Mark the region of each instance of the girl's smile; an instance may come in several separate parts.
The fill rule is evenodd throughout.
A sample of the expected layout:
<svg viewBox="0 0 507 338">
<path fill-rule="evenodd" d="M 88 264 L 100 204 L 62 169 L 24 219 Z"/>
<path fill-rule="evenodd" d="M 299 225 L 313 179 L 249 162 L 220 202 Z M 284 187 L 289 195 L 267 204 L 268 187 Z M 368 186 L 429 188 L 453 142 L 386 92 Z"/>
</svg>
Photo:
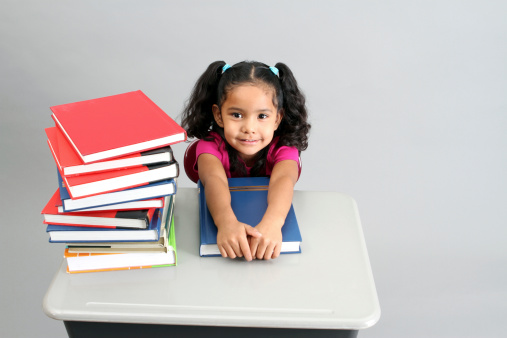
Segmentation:
<svg viewBox="0 0 507 338">
<path fill-rule="evenodd" d="M 230 90 L 225 101 L 220 108 L 216 105 L 213 106 L 213 111 L 214 117 L 218 125 L 224 129 L 224 135 L 226 140 L 233 148 L 237 150 L 241 159 L 250 167 L 252 163 L 255 159 L 255 155 L 272 141 L 275 131 L 278 127 L 282 117 L 277 108 L 273 102 L 273 97 L 274 93 L 264 87 L 247 84 L 241 85 Z"/>
</svg>

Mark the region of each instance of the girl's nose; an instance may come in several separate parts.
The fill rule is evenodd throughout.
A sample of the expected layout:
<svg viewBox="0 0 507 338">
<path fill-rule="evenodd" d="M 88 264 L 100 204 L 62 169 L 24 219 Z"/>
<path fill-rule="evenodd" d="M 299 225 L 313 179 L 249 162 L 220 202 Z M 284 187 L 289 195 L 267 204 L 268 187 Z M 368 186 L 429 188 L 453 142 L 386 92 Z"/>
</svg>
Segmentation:
<svg viewBox="0 0 507 338">
<path fill-rule="evenodd" d="M 255 131 L 255 121 L 253 121 L 249 119 L 245 120 L 242 126 L 242 132 L 247 133 L 254 133 Z"/>
</svg>

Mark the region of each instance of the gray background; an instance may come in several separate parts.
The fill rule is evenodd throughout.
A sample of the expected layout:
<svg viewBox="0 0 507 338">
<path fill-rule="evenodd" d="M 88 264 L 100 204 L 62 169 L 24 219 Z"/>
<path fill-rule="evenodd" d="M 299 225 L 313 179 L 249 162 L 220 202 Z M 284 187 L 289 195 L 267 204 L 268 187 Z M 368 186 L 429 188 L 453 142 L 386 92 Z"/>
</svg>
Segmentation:
<svg viewBox="0 0 507 338">
<path fill-rule="evenodd" d="M 507 273 L 506 227 L 507 117 L 507 3 L 503 1 L 62 1 L 1 1 L 0 6 L 0 90 L 1 288 L 0 337 L 65 337 L 63 324 L 45 316 L 41 307 L 43 296 L 61 260 L 63 245 L 49 244 L 39 213 L 56 187 L 55 167 L 45 140 L 44 128 L 52 126 L 49 106 L 141 89 L 173 118 L 177 118 L 195 80 L 210 62 L 223 59 L 231 64 L 250 58 L 272 64 L 281 61 L 290 65 L 307 97 L 313 125 L 309 149 L 303 154 L 304 170 L 296 189 L 337 191 L 351 194 L 358 202 L 382 311 L 380 323 L 362 332 L 360 337 L 499 337 L 506 332 Z M 185 147 L 179 144 L 173 149 L 181 162 Z M 180 186 L 192 186 L 186 176 L 180 180 Z"/>
</svg>

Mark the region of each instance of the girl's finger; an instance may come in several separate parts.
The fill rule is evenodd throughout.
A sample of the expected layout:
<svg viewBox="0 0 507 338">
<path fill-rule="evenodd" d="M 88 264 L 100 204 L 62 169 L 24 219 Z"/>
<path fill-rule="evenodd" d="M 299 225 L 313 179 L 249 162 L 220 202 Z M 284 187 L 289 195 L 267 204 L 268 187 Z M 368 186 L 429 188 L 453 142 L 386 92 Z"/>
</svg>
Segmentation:
<svg viewBox="0 0 507 338">
<path fill-rule="evenodd" d="M 251 261 L 252 260 L 252 256 L 250 250 L 250 249 L 247 238 L 244 238 L 240 240 L 240 248 L 242 252 L 242 253 L 247 261 Z"/>
<path fill-rule="evenodd" d="M 239 257 L 243 257 L 243 252 L 241 251 L 240 244 L 236 242 L 230 244 L 231 247 L 234 252 L 235 256 L 234 258 Z"/>
<path fill-rule="evenodd" d="M 245 225 L 245 230 L 248 236 L 251 236 L 257 238 L 262 236 L 262 234 L 256 229 L 255 228 L 248 225 Z"/>
<path fill-rule="evenodd" d="M 266 248 L 264 256 L 264 259 L 267 260 L 271 259 L 274 253 L 275 244 L 274 243 L 270 243 Z"/>
<path fill-rule="evenodd" d="M 222 256 L 222 257 L 226 258 L 227 257 L 227 253 L 223 246 L 218 246 L 220 252 Z"/>
<path fill-rule="evenodd" d="M 228 257 L 232 259 L 236 258 L 236 256 L 235 252 L 231 246 L 229 245 L 228 244 L 225 248 L 226 252 L 227 250 L 227 256 L 225 257 Z"/>
<path fill-rule="evenodd" d="M 255 238 L 251 237 L 250 240 L 250 250 L 252 258 L 255 259 L 256 257 L 257 249 L 258 251 L 259 240 Z"/>
<path fill-rule="evenodd" d="M 267 245 L 266 243 L 261 242 L 257 248 L 257 253 L 256 255 L 258 259 L 263 259 L 266 251 Z"/>
<path fill-rule="evenodd" d="M 280 255 L 281 251 L 281 243 L 278 243 L 275 247 L 274 252 L 272 258 L 276 258 Z"/>
<path fill-rule="evenodd" d="M 250 251 L 252 254 L 252 258 L 255 259 L 257 258 L 257 253 L 259 250 L 259 242 L 260 242 L 257 238 L 253 238 L 253 236 L 250 241 Z"/>
</svg>

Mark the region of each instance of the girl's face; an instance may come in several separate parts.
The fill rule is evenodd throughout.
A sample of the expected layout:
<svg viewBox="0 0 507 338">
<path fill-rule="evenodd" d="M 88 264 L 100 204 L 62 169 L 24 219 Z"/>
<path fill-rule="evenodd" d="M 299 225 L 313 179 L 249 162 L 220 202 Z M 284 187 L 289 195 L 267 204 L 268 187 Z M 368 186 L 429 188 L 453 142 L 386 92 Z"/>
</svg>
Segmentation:
<svg viewBox="0 0 507 338">
<path fill-rule="evenodd" d="M 226 140 L 233 148 L 237 150 L 241 159 L 245 162 L 247 166 L 251 166 L 256 154 L 271 143 L 275 131 L 278 127 L 282 117 L 273 103 L 273 91 L 263 87 L 246 84 L 234 88 L 228 92 L 226 100 L 222 105 L 221 109 L 216 105 L 213 106 L 213 112 L 215 120 L 219 126 L 223 128 Z"/>
</svg>

